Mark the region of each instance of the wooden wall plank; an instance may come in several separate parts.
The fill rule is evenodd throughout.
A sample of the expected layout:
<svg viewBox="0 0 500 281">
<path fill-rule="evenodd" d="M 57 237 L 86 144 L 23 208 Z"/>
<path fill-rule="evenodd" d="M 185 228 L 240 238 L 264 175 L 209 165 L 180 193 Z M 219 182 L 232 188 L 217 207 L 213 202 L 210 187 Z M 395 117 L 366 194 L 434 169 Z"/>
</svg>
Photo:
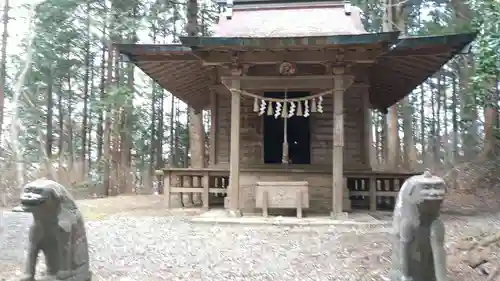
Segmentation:
<svg viewBox="0 0 500 281">
<path fill-rule="evenodd" d="M 367 88 L 353 88 L 344 93 L 344 131 L 345 135 L 344 146 L 344 170 L 362 170 L 369 169 L 365 156 L 365 121 L 363 105 L 363 96 L 366 92 Z M 263 164 L 263 118 L 253 111 L 253 98 L 243 97 L 241 101 L 241 151 L 240 155 L 242 167 L 253 165 Z M 323 101 L 324 113 L 311 113 L 311 158 L 311 164 L 332 166 L 333 126 L 333 95 L 326 95 Z M 223 165 L 229 163 L 230 131 L 230 96 L 225 94 L 218 94 L 217 102 L 218 110 L 216 143 L 217 157 L 217 163 Z"/>
</svg>

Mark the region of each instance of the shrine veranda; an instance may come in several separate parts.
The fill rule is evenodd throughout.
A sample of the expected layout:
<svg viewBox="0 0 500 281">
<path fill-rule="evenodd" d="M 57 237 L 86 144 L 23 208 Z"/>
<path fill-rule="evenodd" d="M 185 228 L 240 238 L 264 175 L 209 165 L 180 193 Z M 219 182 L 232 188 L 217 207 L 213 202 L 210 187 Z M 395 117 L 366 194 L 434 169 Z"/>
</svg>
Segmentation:
<svg viewBox="0 0 500 281">
<path fill-rule="evenodd" d="M 388 197 L 393 199 L 404 180 L 415 173 L 387 172 L 374 171 L 370 152 L 372 144 L 371 111 L 377 110 L 387 113 L 388 108 L 402 99 L 474 40 L 475 33 L 419 37 L 402 37 L 399 32 L 367 33 L 361 21 L 360 10 L 343 1 L 235 1 L 225 7 L 211 37 L 180 37 L 181 44 L 115 44 L 123 58 L 137 66 L 164 88 L 196 110 L 211 110 L 210 148 L 210 162 L 207 168 L 165 168 L 162 178 L 167 203 L 174 193 L 201 193 L 204 208 L 209 208 L 217 194 L 226 194 L 224 207 L 237 215 L 258 211 L 256 186 L 258 182 L 307 182 L 307 212 L 329 213 L 335 216 L 356 208 L 365 208 L 374 211 L 385 206 Z"/>
</svg>

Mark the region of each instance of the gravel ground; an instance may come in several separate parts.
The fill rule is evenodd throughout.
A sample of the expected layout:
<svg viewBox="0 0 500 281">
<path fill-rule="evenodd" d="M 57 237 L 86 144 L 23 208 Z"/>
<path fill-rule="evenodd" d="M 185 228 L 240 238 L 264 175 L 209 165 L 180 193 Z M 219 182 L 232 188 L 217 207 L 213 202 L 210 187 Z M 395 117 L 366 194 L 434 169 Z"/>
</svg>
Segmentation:
<svg viewBox="0 0 500 281">
<path fill-rule="evenodd" d="M 91 266 L 97 280 L 110 281 L 135 280 L 140 281 L 153 280 L 215 280 L 277 280 L 282 281 L 331 280 L 354 281 L 385 280 L 390 254 L 388 228 L 372 227 L 368 229 L 343 226 L 317 227 L 254 226 L 193 224 L 180 217 L 148 217 L 114 216 L 104 220 L 87 222 L 91 256 Z M 28 214 L 5 212 L 2 217 L 0 239 L 0 280 L 9 280 L 19 275 L 22 266 L 27 238 L 26 230 L 32 221 Z M 458 238 L 482 231 L 491 231 L 500 227 L 500 215 L 491 215 L 487 217 L 446 217 L 448 245 L 451 249 Z M 458 281 L 483 280 L 457 261 L 450 265 L 451 280 Z"/>
</svg>

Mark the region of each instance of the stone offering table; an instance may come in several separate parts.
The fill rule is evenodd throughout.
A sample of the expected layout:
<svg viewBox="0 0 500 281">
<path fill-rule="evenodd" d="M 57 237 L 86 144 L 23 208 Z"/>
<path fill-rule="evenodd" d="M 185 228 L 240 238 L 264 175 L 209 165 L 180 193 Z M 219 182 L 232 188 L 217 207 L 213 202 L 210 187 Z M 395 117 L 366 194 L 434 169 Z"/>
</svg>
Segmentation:
<svg viewBox="0 0 500 281">
<path fill-rule="evenodd" d="M 302 218 L 304 208 L 309 208 L 309 201 L 308 182 L 304 181 L 270 182 L 257 182 L 256 191 L 256 208 L 262 208 L 263 216 L 268 218 L 268 208 L 297 208 L 297 217 Z"/>
</svg>

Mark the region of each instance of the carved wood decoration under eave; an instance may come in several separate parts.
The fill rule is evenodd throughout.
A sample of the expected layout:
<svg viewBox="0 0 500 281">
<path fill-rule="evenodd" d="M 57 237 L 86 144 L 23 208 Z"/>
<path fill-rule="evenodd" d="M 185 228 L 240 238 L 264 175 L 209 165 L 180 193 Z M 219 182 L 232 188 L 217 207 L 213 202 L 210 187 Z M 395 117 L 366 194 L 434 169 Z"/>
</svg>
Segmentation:
<svg viewBox="0 0 500 281">
<path fill-rule="evenodd" d="M 331 63 L 317 63 L 313 64 L 296 64 L 297 72 L 294 76 L 314 76 L 329 75 L 333 74 L 332 69 L 335 65 Z M 281 75 L 278 70 L 280 63 L 272 64 L 265 65 L 261 64 L 257 65 L 244 65 L 242 73 L 243 76 L 259 77 L 274 77 L 272 76 L 280 77 Z M 355 76 L 357 81 L 368 81 L 369 72 L 372 65 L 367 63 L 363 64 L 355 63 L 345 68 L 345 74 Z M 226 76 L 230 76 L 231 74 L 228 66 L 217 66 L 218 77 Z M 219 78 L 215 84 L 221 83 Z"/>
<path fill-rule="evenodd" d="M 277 70 L 277 67 L 279 67 L 279 64 L 264 65 L 265 64 L 260 64 L 256 65 L 253 65 L 248 68 L 247 76 L 280 76 L 280 74 Z M 326 69 L 325 65 L 318 63 L 314 64 L 296 64 L 297 71 L 299 76 L 317 75 L 321 75 L 325 74 Z"/>
<path fill-rule="evenodd" d="M 282 49 L 264 50 L 252 50 L 235 52 L 233 51 L 220 51 L 216 50 L 206 51 L 198 51 L 197 54 L 199 58 L 203 60 L 203 65 L 217 65 L 228 64 L 233 66 L 236 61 L 240 64 L 274 64 L 286 61 L 305 64 L 310 63 L 310 64 L 328 62 L 341 60 L 346 62 L 371 63 L 384 52 L 381 48 L 347 48 L 343 49 L 335 48 L 335 49 L 307 50 L 288 50 Z"/>
</svg>

